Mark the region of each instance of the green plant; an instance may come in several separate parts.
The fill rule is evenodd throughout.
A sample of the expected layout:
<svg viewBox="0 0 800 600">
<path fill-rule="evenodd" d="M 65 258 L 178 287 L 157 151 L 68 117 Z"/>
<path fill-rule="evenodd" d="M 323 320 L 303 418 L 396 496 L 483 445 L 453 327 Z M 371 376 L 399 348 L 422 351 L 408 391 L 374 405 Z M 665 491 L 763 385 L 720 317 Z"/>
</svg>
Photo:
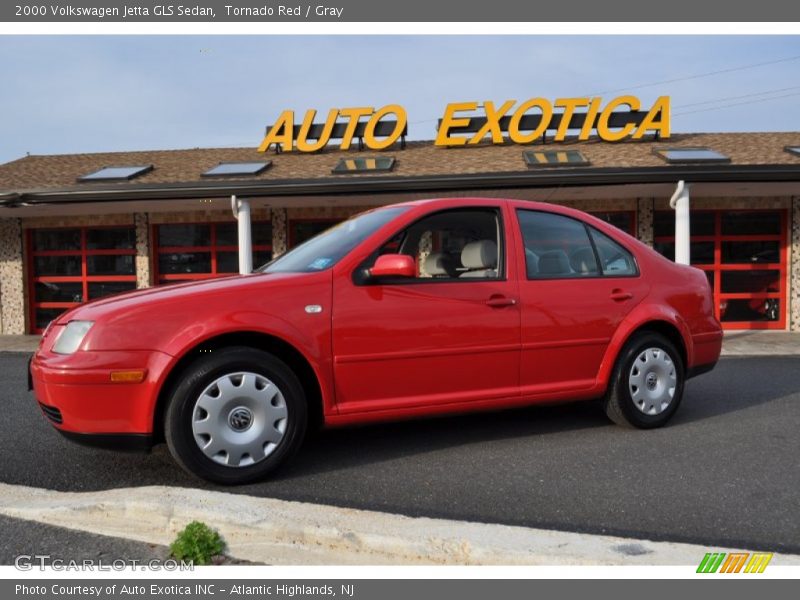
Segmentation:
<svg viewBox="0 0 800 600">
<path fill-rule="evenodd" d="M 176 559 L 190 561 L 196 565 L 206 565 L 210 563 L 213 556 L 221 554 L 224 549 L 225 545 L 220 535 L 205 524 L 198 521 L 192 521 L 178 535 L 170 547 L 171 553 Z"/>
</svg>

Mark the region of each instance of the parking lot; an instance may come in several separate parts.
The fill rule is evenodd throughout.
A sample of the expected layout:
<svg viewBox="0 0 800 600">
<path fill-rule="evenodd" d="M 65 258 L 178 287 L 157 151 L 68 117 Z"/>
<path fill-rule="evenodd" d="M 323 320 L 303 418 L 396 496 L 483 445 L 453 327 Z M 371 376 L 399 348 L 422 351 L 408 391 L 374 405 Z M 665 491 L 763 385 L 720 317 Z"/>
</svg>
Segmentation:
<svg viewBox="0 0 800 600">
<path fill-rule="evenodd" d="M 714 372 L 689 382 L 682 407 L 668 428 L 651 431 L 625 430 L 609 423 L 598 404 L 585 403 L 507 411 L 323 432 L 310 439 L 294 461 L 269 481 L 225 491 L 422 516 L 429 516 L 721 546 L 800 553 L 800 436 L 800 357 L 724 358 Z M 175 465 L 163 445 L 149 455 L 122 454 L 80 447 L 61 438 L 41 415 L 31 395 L 25 389 L 25 353 L 1 353 L 0 372 L 6 391 L 0 426 L 0 482 L 71 491 L 96 490 L 155 484 L 219 489 L 188 476 Z"/>
</svg>

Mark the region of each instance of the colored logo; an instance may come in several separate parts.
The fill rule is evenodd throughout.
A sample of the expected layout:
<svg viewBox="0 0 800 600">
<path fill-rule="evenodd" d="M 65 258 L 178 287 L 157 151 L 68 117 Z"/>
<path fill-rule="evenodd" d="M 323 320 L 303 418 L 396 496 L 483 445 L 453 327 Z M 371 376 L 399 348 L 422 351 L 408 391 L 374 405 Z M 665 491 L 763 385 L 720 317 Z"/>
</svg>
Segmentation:
<svg viewBox="0 0 800 600">
<path fill-rule="evenodd" d="M 695 572 L 699 573 L 763 573 L 773 556 L 773 553 L 706 553 Z"/>
</svg>

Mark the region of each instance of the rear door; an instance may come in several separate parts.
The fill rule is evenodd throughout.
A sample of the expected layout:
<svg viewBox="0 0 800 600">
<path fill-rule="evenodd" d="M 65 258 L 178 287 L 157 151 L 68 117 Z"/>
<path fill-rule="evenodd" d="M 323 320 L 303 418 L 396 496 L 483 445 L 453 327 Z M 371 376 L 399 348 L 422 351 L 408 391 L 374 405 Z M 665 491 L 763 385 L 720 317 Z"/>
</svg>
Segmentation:
<svg viewBox="0 0 800 600">
<path fill-rule="evenodd" d="M 521 325 L 521 389 L 523 394 L 548 394 L 589 388 L 594 385 L 602 359 L 614 333 L 624 318 L 646 295 L 647 287 L 630 252 L 605 234 L 575 218 L 545 211 L 516 209 L 517 225 L 524 249 L 524 272 L 520 275 Z"/>
</svg>

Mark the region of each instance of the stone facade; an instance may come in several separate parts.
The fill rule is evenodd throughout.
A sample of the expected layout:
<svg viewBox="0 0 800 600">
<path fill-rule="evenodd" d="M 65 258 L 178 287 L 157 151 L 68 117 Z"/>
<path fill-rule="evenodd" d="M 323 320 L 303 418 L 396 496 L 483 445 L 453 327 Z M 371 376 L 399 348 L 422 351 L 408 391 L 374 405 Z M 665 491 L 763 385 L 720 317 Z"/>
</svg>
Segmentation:
<svg viewBox="0 0 800 600">
<path fill-rule="evenodd" d="M 785 196 L 771 197 L 760 197 L 756 198 L 748 197 L 739 197 L 725 198 L 721 197 L 711 198 L 695 197 L 691 195 L 691 188 L 690 190 L 690 201 L 691 209 L 695 210 L 710 209 L 728 210 L 777 209 L 789 209 L 791 204 L 790 198 Z M 669 199 L 656 199 L 654 209 L 657 210 L 672 210 L 669 205 Z"/>
<path fill-rule="evenodd" d="M 791 230 L 790 285 L 789 294 L 790 316 L 790 330 L 800 332 L 800 197 L 792 198 L 791 225 Z"/>
<path fill-rule="evenodd" d="M 286 252 L 288 247 L 287 238 L 287 210 L 283 208 L 277 208 L 272 210 L 272 253 L 273 257 L 277 257 Z"/>
<path fill-rule="evenodd" d="M 135 225 L 136 255 L 135 263 L 137 284 L 138 289 L 146 288 L 151 285 L 150 266 L 150 242 L 149 219 L 147 213 L 135 213 L 134 218 Z"/>
<path fill-rule="evenodd" d="M 218 222 L 236 222 L 230 209 L 226 210 L 201 210 L 177 212 L 154 212 L 148 214 L 149 223 L 153 225 L 175 223 L 195 223 Z M 270 220 L 270 209 L 266 208 L 251 208 L 251 220 L 255 221 Z"/>
<path fill-rule="evenodd" d="M 0 219 L 0 330 L 4 334 L 22 334 L 26 333 L 25 312 L 25 278 L 23 272 L 23 262 L 22 225 L 20 219 Z"/>
<path fill-rule="evenodd" d="M 637 202 L 637 236 L 640 241 L 652 247 L 654 244 L 654 203 L 653 199 L 647 198 L 640 198 Z"/>
</svg>

